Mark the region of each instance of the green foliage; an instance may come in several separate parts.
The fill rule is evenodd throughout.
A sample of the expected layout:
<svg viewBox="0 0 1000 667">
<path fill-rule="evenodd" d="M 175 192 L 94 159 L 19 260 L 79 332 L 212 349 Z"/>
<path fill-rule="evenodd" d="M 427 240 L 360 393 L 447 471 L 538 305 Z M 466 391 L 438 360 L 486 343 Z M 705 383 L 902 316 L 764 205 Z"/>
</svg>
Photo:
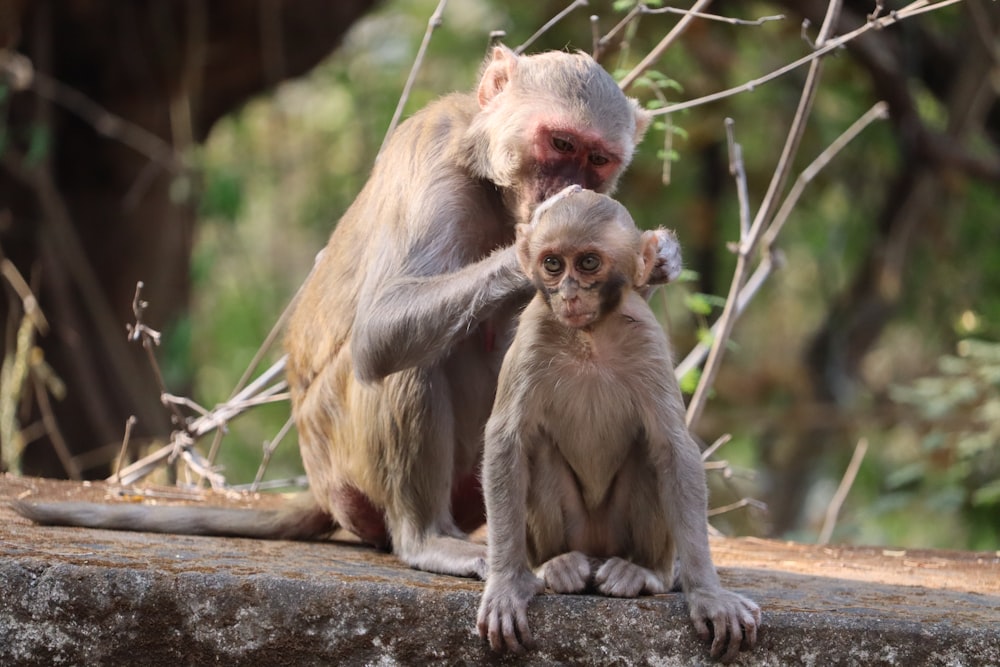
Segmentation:
<svg viewBox="0 0 1000 667">
<path fill-rule="evenodd" d="M 921 378 L 909 385 L 892 387 L 890 394 L 896 402 L 911 409 L 921 434 L 921 456 L 887 476 L 886 487 L 891 491 L 922 491 L 934 509 L 960 511 L 964 506 L 1000 514 L 1000 343 L 971 339 L 959 341 L 956 354 L 940 357 L 936 374 Z M 1000 536 L 1000 521 L 993 526 L 994 537 Z"/>
<path fill-rule="evenodd" d="M 46 125 L 34 123 L 30 127 L 28 137 L 28 146 L 24 161 L 26 166 L 33 167 L 39 164 L 48 154 L 51 149 L 52 135 L 50 128 Z"/>
</svg>

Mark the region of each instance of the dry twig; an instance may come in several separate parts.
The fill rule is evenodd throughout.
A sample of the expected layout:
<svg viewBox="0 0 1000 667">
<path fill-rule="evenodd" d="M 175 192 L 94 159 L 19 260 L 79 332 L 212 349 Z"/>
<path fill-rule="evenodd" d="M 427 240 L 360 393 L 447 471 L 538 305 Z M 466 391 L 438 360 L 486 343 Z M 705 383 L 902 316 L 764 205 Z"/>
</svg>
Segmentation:
<svg viewBox="0 0 1000 667">
<path fill-rule="evenodd" d="M 425 57 L 431 38 L 435 30 L 442 25 L 444 10 L 447 4 L 447 0 L 439 0 L 437 7 L 429 19 L 426 30 L 395 110 L 378 152 L 375 158 L 376 162 L 384 149 L 386 144 L 399 122 L 417 75 Z"/>
<path fill-rule="evenodd" d="M 821 545 L 828 544 L 835 526 L 839 512 L 852 486 L 868 448 L 868 442 L 866 438 L 861 438 L 858 443 L 839 486 L 832 499 L 826 511 L 824 522 L 817 541 Z"/>
</svg>

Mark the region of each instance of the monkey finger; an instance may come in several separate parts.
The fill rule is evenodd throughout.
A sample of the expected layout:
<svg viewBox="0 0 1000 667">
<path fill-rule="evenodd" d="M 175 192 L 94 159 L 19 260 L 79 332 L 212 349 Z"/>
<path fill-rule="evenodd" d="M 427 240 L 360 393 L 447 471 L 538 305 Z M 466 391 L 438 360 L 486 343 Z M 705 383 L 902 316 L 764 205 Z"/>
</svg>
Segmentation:
<svg viewBox="0 0 1000 667">
<path fill-rule="evenodd" d="M 525 649 L 517 634 L 517 620 L 512 614 L 501 614 L 501 622 L 503 641 L 507 650 L 513 653 L 518 654 L 524 653 Z"/>
<path fill-rule="evenodd" d="M 744 613 L 742 623 L 744 631 L 743 640 L 741 647 L 742 651 L 751 649 L 755 646 L 757 638 L 757 628 L 760 621 L 760 612 L 759 608 L 753 608 L 750 614 Z"/>
<path fill-rule="evenodd" d="M 724 659 L 724 654 L 728 655 L 727 651 L 729 646 L 727 629 L 729 628 L 725 614 L 719 613 L 712 616 L 711 620 L 713 632 L 713 638 L 710 653 L 713 658 Z"/>
<path fill-rule="evenodd" d="M 526 649 L 530 649 L 534 647 L 534 641 L 527 618 L 526 608 L 517 609 L 516 616 L 517 629 L 520 636 L 522 646 Z"/>
<path fill-rule="evenodd" d="M 711 632 L 706 622 L 705 618 L 700 615 L 692 617 L 692 621 L 695 627 L 695 629 L 699 637 L 703 641 L 707 641 L 711 636 Z"/>
<path fill-rule="evenodd" d="M 735 613 L 729 616 L 728 641 L 728 647 L 725 654 L 721 660 L 724 663 L 730 663 L 738 657 L 743 641 L 743 633 L 739 618 Z"/>
</svg>

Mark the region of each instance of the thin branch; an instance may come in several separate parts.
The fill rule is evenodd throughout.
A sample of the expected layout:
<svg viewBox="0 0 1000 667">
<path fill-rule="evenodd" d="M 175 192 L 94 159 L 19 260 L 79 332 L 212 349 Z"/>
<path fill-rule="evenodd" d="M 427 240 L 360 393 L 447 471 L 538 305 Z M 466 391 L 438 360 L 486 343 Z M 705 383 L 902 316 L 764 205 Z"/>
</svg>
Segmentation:
<svg viewBox="0 0 1000 667">
<path fill-rule="evenodd" d="M 591 15 L 589 18 L 591 28 L 592 44 L 592 57 L 595 61 L 600 59 L 601 54 L 601 40 L 599 20 L 599 16 L 595 15 Z"/>
<path fill-rule="evenodd" d="M 218 406 L 205 415 L 195 419 L 185 426 L 184 430 L 175 431 L 171 437 L 171 442 L 122 470 L 118 472 L 119 483 L 127 485 L 133 483 L 149 474 L 165 461 L 192 446 L 195 440 L 211 432 L 225 427 L 227 423 L 250 407 L 267 402 L 273 402 L 287 399 L 287 394 L 280 393 L 288 386 L 283 380 L 270 385 L 284 372 L 286 357 L 282 357 L 255 380 L 228 401 Z M 214 472 L 212 461 L 205 459 L 197 459 L 197 470 L 209 471 L 205 475 L 213 486 L 218 487 L 221 476 Z"/>
<path fill-rule="evenodd" d="M 672 7 L 652 8 L 640 2 L 637 6 L 641 13 L 653 15 L 671 13 L 669 14 L 689 15 L 693 17 L 740 26 L 759 26 L 771 21 L 783 20 L 786 18 L 783 14 L 765 16 L 752 20 L 740 19 L 707 13 L 699 12 Z"/>
<path fill-rule="evenodd" d="M 425 33 L 392 118 L 375 159 L 377 161 L 399 122 L 406 103 L 409 97 L 418 72 L 424 60 L 429 43 L 434 32 L 442 23 L 443 12 L 447 4 L 447 0 L 440 0 L 435 10 L 429 19 Z"/>
<path fill-rule="evenodd" d="M 740 253 L 752 254 L 763 230 L 771 221 L 778 195 L 783 191 L 793 164 L 794 158 L 797 154 L 814 101 L 822 69 L 822 60 L 816 59 L 811 62 L 809 71 L 800 96 L 799 103 L 792 121 L 787 137 L 767 191 L 757 213 L 747 239 L 741 240 L 741 244 L 746 243 L 747 247 L 741 247 Z M 840 10 L 840 0 L 831 0 L 821 31 L 815 44 L 821 49 L 827 42 L 826 32 L 835 22 Z"/>
<path fill-rule="evenodd" d="M 942 0 L 929 5 L 925 2 L 915 2 L 905 8 L 871 20 L 853 31 L 828 41 L 822 46 L 811 53 L 768 74 L 731 88 L 698 98 L 649 111 L 654 116 L 667 114 L 711 103 L 740 93 L 751 92 L 757 87 L 778 78 L 835 50 L 871 30 L 882 29 L 909 18 L 931 11 L 935 11 L 965 0 Z"/>
<path fill-rule="evenodd" d="M 730 173 L 736 181 L 739 210 L 741 239 L 749 235 L 750 227 L 750 211 L 747 180 L 741 145 L 735 141 L 735 121 L 731 118 L 726 118 L 725 122 L 729 152 Z"/>
<path fill-rule="evenodd" d="M 868 448 L 868 442 L 866 438 L 861 438 L 858 443 L 839 486 L 832 499 L 827 509 L 823 525 L 817 543 L 821 545 L 828 544 L 834 528 L 841 508 L 852 486 Z"/>
<path fill-rule="evenodd" d="M 40 379 L 35 378 L 34 385 L 36 401 L 46 433 L 59 460 L 70 479 L 79 481 L 83 479 L 82 471 L 71 453 L 55 418 L 48 392 Z"/>
<path fill-rule="evenodd" d="M 762 287 L 771 273 L 784 265 L 784 255 L 777 250 L 765 256 L 742 288 L 737 299 L 736 312 L 736 318 L 740 316 Z M 701 364 L 711 349 L 711 342 L 718 338 L 722 323 L 721 318 L 712 325 L 708 338 L 709 342 L 699 342 L 675 368 L 675 374 L 678 379 L 682 378 Z"/>
<path fill-rule="evenodd" d="M 521 54 L 542 35 L 553 27 L 569 14 L 577 8 L 587 6 L 589 0 L 575 0 L 551 19 L 519 46 L 514 49 L 515 54 Z"/>
<path fill-rule="evenodd" d="M 727 433 L 721 436 L 711 445 L 702 452 L 701 457 L 703 462 L 712 456 L 720 448 L 732 440 L 732 435 Z"/>
<path fill-rule="evenodd" d="M 261 483 L 272 456 L 277 447 L 290 430 L 294 424 L 294 418 L 290 416 L 273 439 L 269 442 L 264 443 L 262 460 L 250 490 L 253 492 L 257 491 Z"/>
<path fill-rule="evenodd" d="M 25 316 L 29 317 L 38 333 L 44 335 L 48 333 L 49 325 L 42 311 L 38 305 L 38 302 L 30 287 L 16 267 L 10 260 L 3 258 L 0 262 L 0 272 L 14 290 L 22 302 L 22 306 Z"/>
<path fill-rule="evenodd" d="M 161 341 L 161 333 L 146 325 L 143 321 L 145 311 L 149 304 L 140 298 L 144 284 L 141 280 L 137 282 L 132 305 L 135 322 L 126 326 L 128 342 L 140 342 L 146 354 L 149 365 L 157 382 L 161 403 L 169 408 L 173 416 L 175 425 L 182 428 L 185 423 L 185 417 L 176 402 L 170 400 L 172 396 L 168 391 L 165 380 L 159 365 L 154 349 Z"/>
<path fill-rule="evenodd" d="M 674 27 L 647 56 L 626 75 L 619 83 L 621 89 L 626 90 L 665 53 L 668 48 L 680 37 L 695 18 L 695 14 L 710 4 L 711 0 L 697 0 L 691 10 L 682 17 Z"/>
<path fill-rule="evenodd" d="M 888 104 L 880 101 L 874 105 L 839 136 L 800 173 L 763 237 L 762 244 L 766 252 L 771 249 L 806 187 L 815 177 L 841 150 L 874 121 L 888 118 Z"/>
<path fill-rule="evenodd" d="M 593 56 L 595 60 L 599 60 L 610 42 L 621 32 L 642 14 L 641 8 L 642 2 L 636 4 L 621 21 L 614 26 L 609 32 L 599 39 L 595 47 L 594 55 Z"/>
<path fill-rule="evenodd" d="M 709 517 L 717 516 L 726 513 L 745 507 L 751 507 L 763 511 L 767 511 L 767 505 L 759 500 L 748 498 L 743 498 L 738 501 L 716 508 L 709 509 L 707 513 Z"/>
<path fill-rule="evenodd" d="M 255 485 L 255 483 L 233 485 L 229 487 L 230 490 L 240 492 L 253 490 L 257 491 L 287 488 L 309 488 L 308 476 L 301 475 L 293 478 L 285 479 L 263 481 Z"/>
<path fill-rule="evenodd" d="M 126 421 L 124 434 L 121 447 L 115 468 L 116 472 L 113 476 L 114 483 L 120 484 L 120 473 L 128 448 L 132 430 L 137 421 L 135 415 L 130 415 Z"/>
<path fill-rule="evenodd" d="M 822 67 L 821 60 L 813 60 L 800 97 L 799 103 L 767 192 L 748 231 L 742 223 L 737 262 L 726 303 L 719 319 L 718 335 L 714 339 L 696 390 L 690 401 L 686 415 L 686 425 L 690 428 L 697 422 L 707 402 L 708 393 L 720 368 L 725 349 L 737 316 L 736 302 L 750 271 L 751 258 L 764 231 L 771 219 L 777 195 L 783 189 L 794 158 L 798 151 L 807 121 L 813 105 Z M 840 9 L 840 0 L 831 0 L 821 33 L 817 40 L 817 45 L 822 47 L 827 38 L 826 33 L 835 22 Z"/>
</svg>

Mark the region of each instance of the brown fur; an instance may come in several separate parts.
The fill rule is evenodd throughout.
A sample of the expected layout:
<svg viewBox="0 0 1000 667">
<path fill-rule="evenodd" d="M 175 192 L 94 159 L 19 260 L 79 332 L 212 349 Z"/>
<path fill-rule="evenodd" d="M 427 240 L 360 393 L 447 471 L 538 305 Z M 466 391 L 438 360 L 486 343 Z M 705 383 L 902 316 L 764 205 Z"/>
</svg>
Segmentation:
<svg viewBox="0 0 1000 667">
<path fill-rule="evenodd" d="M 760 611 L 752 601 L 721 588 L 708 550 L 705 481 L 698 448 L 685 426 L 683 401 L 674 374 L 668 339 L 638 289 L 645 287 L 656 263 L 657 233 L 640 234 L 623 206 L 594 192 L 569 190 L 540 206 L 531 225 L 519 225 L 517 244 L 521 264 L 540 290 L 525 310 L 501 371 L 495 406 L 487 426 L 483 479 L 488 516 L 489 574 L 478 617 L 479 631 L 498 650 L 522 651 L 532 641 L 526 614 L 527 602 L 546 585 L 556 592 L 573 593 L 595 588 L 605 595 L 625 597 L 666 592 L 672 586 L 675 556 L 680 562 L 680 578 L 696 628 L 705 639 L 714 630 L 713 655 L 729 660 L 754 643 Z M 617 294 L 609 300 L 606 285 L 616 286 Z"/>
</svg>

